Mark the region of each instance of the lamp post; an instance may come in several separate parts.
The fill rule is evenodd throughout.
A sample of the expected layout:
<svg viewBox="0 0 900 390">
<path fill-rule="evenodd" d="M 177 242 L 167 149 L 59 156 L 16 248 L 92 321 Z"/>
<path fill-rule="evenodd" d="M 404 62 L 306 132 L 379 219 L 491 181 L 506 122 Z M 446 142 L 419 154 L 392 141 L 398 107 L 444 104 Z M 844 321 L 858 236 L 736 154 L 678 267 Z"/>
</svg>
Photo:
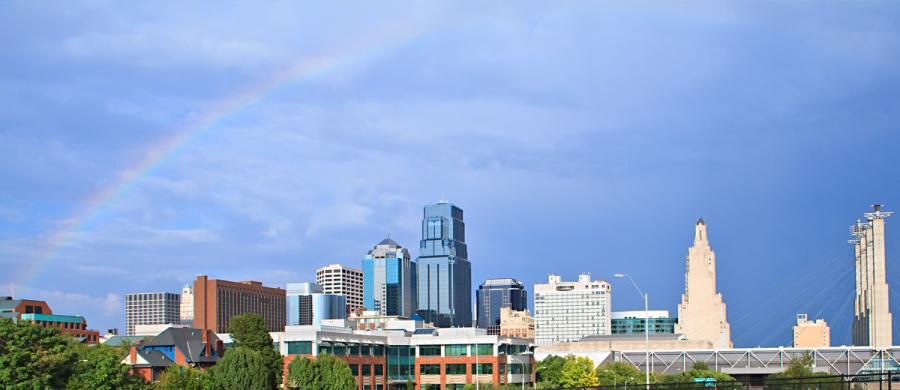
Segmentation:
<svg viewBox="0 0 900 390">
<path fill-rule="evenodd" d="M 507 361 L 513 363 L 517 363 L 521 365 L 523 370 L 522 375 L 527 375 L 526 372 L 526 366 L 524 362 L 519 361 L 509 360 L 509 357 L 513 356 L 513 355 L 501 352 L 498 354 L 502 356 L 507 356 Z M 520 354 L 518 355 L 533 355 L 533 352 L 529 351 L 527 351 Z M 521 388 L 524 390 L 525 388 L 525 383 L 524 379 L 521 383 Z M 537 384 L 533 383 L 533 388 L 536 389 L 536 385 Z"/>
<path fill-rule="evenodd" d="M 649 345 L 649 328 L 650 324 L 649 322 L 648 295 L 641 290 L 631 276 L 627 274 L 617 273 L 613 275 L 616 278 L 626 278 L 630 280 L 638 292 L 644 299 L 645 313 L 645 322 L 644 326 L 645 330 L 645 356 L 646 384 L 646 389 L 650 390 L 649 376 L 650 378 L 650 367 L 649 354 L 650 350 Z"/>
</svg>

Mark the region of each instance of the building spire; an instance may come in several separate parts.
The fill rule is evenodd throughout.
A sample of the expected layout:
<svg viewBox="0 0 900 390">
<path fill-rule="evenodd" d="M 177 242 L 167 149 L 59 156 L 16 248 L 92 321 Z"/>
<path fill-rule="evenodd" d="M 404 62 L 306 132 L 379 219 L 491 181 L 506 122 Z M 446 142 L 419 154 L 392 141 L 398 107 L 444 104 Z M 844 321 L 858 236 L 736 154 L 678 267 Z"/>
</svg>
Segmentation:
<svg viewBox="0 0 900 390">
<path fill-rule="evenodd" d="M 701 217 L 696 224 L 695 229 L 695 239 L 694 241 L 695 245 L 707 242 L 708 238 L 707 235 L 707 231 L 705 221 Z"/>
</svg>

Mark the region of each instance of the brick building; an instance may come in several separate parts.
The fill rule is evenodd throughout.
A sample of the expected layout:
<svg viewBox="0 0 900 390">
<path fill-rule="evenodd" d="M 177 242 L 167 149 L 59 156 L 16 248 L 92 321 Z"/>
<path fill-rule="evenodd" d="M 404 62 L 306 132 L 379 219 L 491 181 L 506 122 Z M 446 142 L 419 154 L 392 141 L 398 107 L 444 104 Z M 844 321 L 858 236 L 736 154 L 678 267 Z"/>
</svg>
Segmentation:
<svg viewBox="0 0 900 390">
<path fill-rule="evenodd" d="M 100 336 L 98 331 L 87 329 L 87 323 L 83 316 L 67 315 L 57 315 L 53 313 L 48 304 L 44 301 L 25 299 L 14 299 L 8 296 L 2 296 L 0 300 L 0 318 L 9 318 L 15 321 L 25 321 L 46 328 L 57 328 L 61 333 L 69 335 L 84 343 L 91 344 L 98 344 Z"/>
<path fill-rule="evenodd" d="M 319 327 L 286 327 L 286 332 L 275 336 L 281 354 L 285 356 L 285 374 L 292 359 L 307 357 L 314 359 L 321 354 L 330 354 L 336 356 L 349 364 L 360 390 L 404 389 L 408 380 L 417 384 L 417 389 L 461 389 L 467 384 L 481 383 L 495 385 L 533 383 L 533 369 L 534 365 L 532 340 L 489 335 L 483 329 L 469 328 L 425 328 L 413 329 L 363 330 L 323 325 Z"/>
<path fill-rule="evenodd" d="M 211 330 L 218 333 L 227 333 L 231 318 L 237 315 L 248 313 L 253 313 L 261 316 L 266 323 L 269 332 L 283 332 L 286 321 L 285 311 L 286 307 L 286 293 L 284 289 L 263 286 L 260 282 L 252 281 L 233 282 L 224 280 L 210 279 L 205 275 L 199 275 L 195 280 L 193 290 L 194 307 L 193 324 L 194 328 Z"/>
</svg>

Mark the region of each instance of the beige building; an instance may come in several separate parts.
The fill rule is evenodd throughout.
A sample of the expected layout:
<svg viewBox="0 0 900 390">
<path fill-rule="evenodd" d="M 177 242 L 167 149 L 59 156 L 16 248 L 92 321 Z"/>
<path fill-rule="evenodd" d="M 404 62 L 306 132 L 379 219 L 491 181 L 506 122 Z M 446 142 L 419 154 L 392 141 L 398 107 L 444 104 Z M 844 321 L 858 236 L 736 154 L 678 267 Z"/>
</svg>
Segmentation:
<svg viewBox="0 0 900 390">
<path fill-rule="evenodd" d="M 183 288 L 181 293 L 180 312 L 180 323 L 184 324 L 188 324 L 192 323 L 194 307 L 193 306 L 193 288 L 187 283 Z"/>
<path fill-rule="evenodd" d="M 611 285 L 603 280 L 591 280 L 590 274 L 581 274 L 575 282 L 563 281 L 559 275 L 549 275 L 548 284 L 534 284 L 534 305 L 535 341 L 537 345 L 545 346 L 560 342 L 568 342 L 577 341 L 586 336 L 611 334 Z"/>
<path fill-rule="evenodd" d="M 722 295 L 717 292 L 716 283 L 716 256 L 709 244 L 706 224 L 702 218 L 695 224 L 695 236 L 693 245 L 689 250 L 686 264 L 685 285 L 685 292 L 682 296 L 682 302 L 678 307 L 678 322 L 675 327 L 675 333 L 682 334 L 690 340 L 707 340 L 712 342 L 714 348 L 719 349 L 732 348 L 732 342 L 730 338 L 730 326 L 726 318 L 726 306 L 723 301 Z"/>
<path fill-rule="evenodd" d="M 534 320 L 529 314 L 527 310 L 519 311 L 506 307 L 500 309 L 500 329 L 499 336 L 531 339 L 535 339 L 535 329 Z"/>
<path fill-rule="evenodd" d="M 316 284 L 322 287 L 324 294 L 335 294 L 345 296 L 348 312 L 364 310 L 363 299 L 363 274 L 361 270 L 344 266 L 339 264 L 333 264 L 317 269 L 316 274 Z"/>
<path fill-rule="evenodd" d="M 830 329 L 824 319 L 817 319 L 813 322 L 808 320 L 807 314 L 797 314 L 797 323 L 793 328 L 793 346 L 796 348 L 824 348 L 830 346 Z"/>
<path fill-rule="evenodd" d="M 855 346 L 869 346 L 879 349 L 885 349 L 892 346 L 892 316 L 889 306 L 889 287 L 886 281 L 886 275 L 884 227 L 884 219 L 892 215 L 892 212 L 881 211 L 881 205 L 873 205 L 874 211 L 865 214 L 867 222 L 857 221 L 857 224 L 851 227 L 851 233 L 855 239 L 850 241 L 855 247 L 856 293 L 852 340 Z"/>
</svg>

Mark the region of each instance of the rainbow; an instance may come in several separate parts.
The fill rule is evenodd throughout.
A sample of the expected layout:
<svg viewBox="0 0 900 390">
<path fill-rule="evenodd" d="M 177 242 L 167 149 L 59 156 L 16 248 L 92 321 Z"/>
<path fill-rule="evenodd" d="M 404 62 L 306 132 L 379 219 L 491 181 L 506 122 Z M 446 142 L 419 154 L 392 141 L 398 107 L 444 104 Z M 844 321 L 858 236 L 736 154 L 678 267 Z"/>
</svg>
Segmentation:
<svg viewBox="0 0 900 390">
<path fill-rule="evenodd" d="M 275 92 L 294 83 L 311 79 L 379 55 L 403 44 L 410 42 L 424 33 L 423 25 L 415 25 L 402 29 L 389 29 L 366 35 L 366 39 L 341 47 L 337 47 L 323 54 L 296 62 L 290 66 L 211 105 L 180 128 L 175 130 L 172 135 L 149 147 L 138 161 L 118 174 L 114 181 L 83 201 L 72 215 L 54 232 L 46 237 L 30 261 L 14 276 L 15 285 L 28 289 L 39 276 L 51 266 L 54 260 L 58 258 L 63 248 L 101 214 L 105 207 L 123 196 L 142 178 L 148 175 L 172 156 L 189 145 L 202 134 L 214 129 L 225 119 L 263 101 Z"/>
</svg>

